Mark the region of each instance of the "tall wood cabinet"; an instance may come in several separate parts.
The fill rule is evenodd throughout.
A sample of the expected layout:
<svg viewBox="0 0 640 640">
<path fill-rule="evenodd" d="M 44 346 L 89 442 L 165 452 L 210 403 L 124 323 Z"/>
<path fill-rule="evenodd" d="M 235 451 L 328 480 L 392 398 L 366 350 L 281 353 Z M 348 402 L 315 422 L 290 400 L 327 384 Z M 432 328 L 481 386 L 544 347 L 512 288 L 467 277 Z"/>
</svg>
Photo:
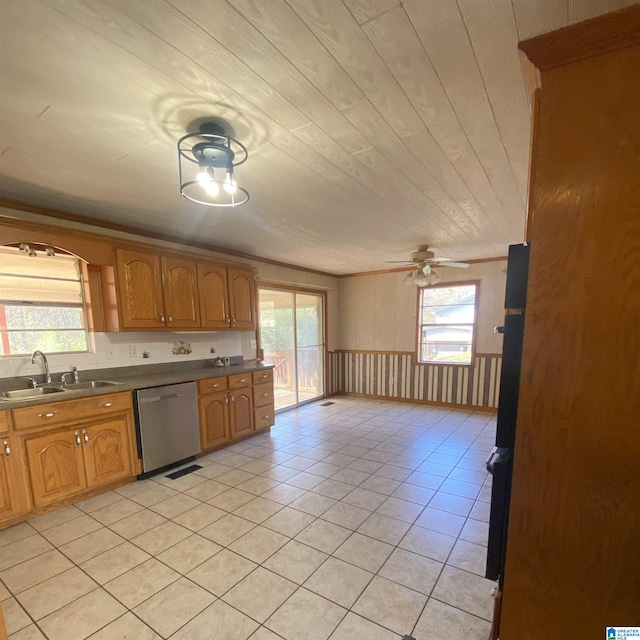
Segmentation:
<svg viewBox="0 0 640 640">
<path fill-rule="evenodd" d="M 640 255 L 640 4 L 624 10 L 521 43 L 521 49 L 536 67 L 539 86 L 536 97 L 527 235 L 531 250 L 509 527 L 499 639 L 526 640 L 604 637 L 606 627 L 638 624 L 640 593 Z"/>
</svg>

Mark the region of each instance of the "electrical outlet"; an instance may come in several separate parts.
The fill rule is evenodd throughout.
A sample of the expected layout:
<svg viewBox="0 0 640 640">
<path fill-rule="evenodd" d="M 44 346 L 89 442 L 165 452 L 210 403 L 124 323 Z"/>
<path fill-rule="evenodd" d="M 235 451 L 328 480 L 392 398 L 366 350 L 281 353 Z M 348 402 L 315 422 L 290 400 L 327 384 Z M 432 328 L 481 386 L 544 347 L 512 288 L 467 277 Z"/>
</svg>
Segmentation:
<svg viewBox="0 0 640 640">
<path fill-rule="evenodd" d="M 210 347 L 210 352 L 211 354 L 215 354 L 216 350 L 214 346 Z"/>
<path fill-rule="evenodd" d="M 113 350 L 111 347 L 107 347 L 105 351 L 106 359 L 111 360 L 115 358 L 115 355 Z"/>
<path fill-rule="evenodd" d="M 138 346 L 136 345 L 130 345 L 130 350 L 129 348 L 131 358 L 137 358 L 138 356 Z"/>
<path fill-rule="evenodd" d="M 250 340 L 250 348 L 252 349 L 256 349 L 257 347 L 257 342 L 255 339 L 251 339 L 253 340 Z"/>
<path fill-rule="evenodd" d="M 392 376 L 390 376 L 389 379 L 389 384 L 392 385 L 393 385 L 394 381 L 394 377 Z"/>
</svg>

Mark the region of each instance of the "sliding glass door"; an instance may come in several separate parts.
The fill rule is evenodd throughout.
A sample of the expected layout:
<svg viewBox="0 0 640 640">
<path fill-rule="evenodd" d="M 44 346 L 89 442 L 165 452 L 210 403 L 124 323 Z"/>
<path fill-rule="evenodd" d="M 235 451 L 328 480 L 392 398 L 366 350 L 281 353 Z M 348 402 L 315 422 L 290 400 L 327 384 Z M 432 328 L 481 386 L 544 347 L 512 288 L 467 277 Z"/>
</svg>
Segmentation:
<svg viewBox="0 0 640 640">
<path fill-rule="evenodd" d="M 264 353 L 263 359 L 265 363 L 274 365 L 275 410 L 293 407 L 323 397 L 324 391 L 324 295 L 308 292 L 260 287 L 259 294 L 261 347 Z"/>
</svg>

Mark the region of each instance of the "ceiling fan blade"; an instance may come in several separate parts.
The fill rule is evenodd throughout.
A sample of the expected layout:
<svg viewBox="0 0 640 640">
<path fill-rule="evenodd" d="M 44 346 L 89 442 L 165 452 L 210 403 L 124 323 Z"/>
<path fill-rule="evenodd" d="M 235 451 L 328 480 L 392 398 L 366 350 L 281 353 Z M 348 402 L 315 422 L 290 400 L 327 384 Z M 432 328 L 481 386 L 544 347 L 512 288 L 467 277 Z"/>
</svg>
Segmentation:
<svg viewBox="0 0 640 640">
<path fill-rule="evenodd" d="M 408 266 L 410 266 L 414 263 L 411 262 L 407 262 L 406 260 L 396 260 L 392 261 L 386 260 L 385 263 L 395 263 L 404 264 Z"/>
<path fill-rule="evenodd" d="M 471 264 L 459 262 L 449 261 L 445 259 L 440 260 L 436 260 L 431 262 L 436 266 L 441 266 L 461 268 L 469 268 Z"/>
</svg>

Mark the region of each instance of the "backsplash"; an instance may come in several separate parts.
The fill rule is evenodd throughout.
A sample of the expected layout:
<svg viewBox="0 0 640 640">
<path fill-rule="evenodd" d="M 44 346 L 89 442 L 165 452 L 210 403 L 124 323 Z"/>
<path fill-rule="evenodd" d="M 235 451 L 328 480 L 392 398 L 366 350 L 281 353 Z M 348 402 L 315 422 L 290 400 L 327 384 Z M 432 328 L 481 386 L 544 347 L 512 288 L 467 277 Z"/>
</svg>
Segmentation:
<svg viewBox="0 0 640 640">
<path fill-rule="evenodd" d="M 208 359 L 218 356 L 228 356 L 241 355 L 246 359 L 256 358 L 256 351 L 250 347 L 250 341 L 255 339 L 255 331 L 220 331 L 218 332 L 187 332 L 165 333 L 142 332 L 100 333 L 91 334 L 95 346 L 91 353 L 67 354 L 47 354 L 51 374 L 62 373 L 76 366 L 82 378 L 82 371 L 100 369 Z M 32 365 L 30 356 L 0 357 L 0 378 L 27 376 L 36 376 L 43 373 L 42 361 L 39 357 L 36 363 Z M 181 343 L 187 343 L 192 350 L 188 353 L 173 354 L 173 348 Z M 215 354 L 211 353 L 211 348 L 215 349 Z M 146 351 L 149 357 L 143 357 Z"/>
</svg>

